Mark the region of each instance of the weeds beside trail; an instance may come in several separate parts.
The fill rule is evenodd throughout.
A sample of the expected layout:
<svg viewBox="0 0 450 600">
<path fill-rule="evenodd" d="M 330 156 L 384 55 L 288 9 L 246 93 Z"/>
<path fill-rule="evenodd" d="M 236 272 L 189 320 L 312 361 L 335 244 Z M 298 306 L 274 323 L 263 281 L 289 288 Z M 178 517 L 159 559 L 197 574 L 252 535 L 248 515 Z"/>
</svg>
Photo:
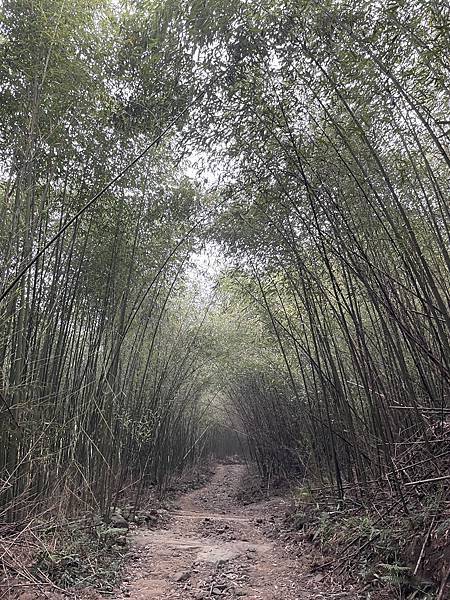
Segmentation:
<svg viewBox="0 0 450 600">
<path fill-rule="evenodd" d="M 136 490 L 130 489 L 127 494 L 120 497 L 117 504 L 104 512 L 86 511 L 71 519 L 49 511 L 36 517 L 25 526 L 7 524 L 0 527 L 0 560 L 2 567 L 0 574 L 0 598 L 18 598 L 26 590 L 29 594 L 28 598 L 64 595 L 71 597 L 86 594 L 86 589 L 99 594 L 110 594 L 122 577 L 122 568 L 130 547 L 130 531 L 140 527 L 159 528 L 168 520 L 167 503 L 179 494 L 202 486 L 213 475 L 208 462 L 201 468 L 190 469 L 170 482 L 163 495 L 158 487 L 148 488 L 141 492 L 139 505 L 135 503 Z"/>
</svg>

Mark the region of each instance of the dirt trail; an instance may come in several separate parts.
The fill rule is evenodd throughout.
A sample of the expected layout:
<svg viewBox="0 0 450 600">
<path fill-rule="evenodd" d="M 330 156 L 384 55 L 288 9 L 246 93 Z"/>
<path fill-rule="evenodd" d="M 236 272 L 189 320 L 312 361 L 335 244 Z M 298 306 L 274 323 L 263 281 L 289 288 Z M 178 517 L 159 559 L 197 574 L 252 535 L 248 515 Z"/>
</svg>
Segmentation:
<svg viewBox="0 0 450 600">
<path fill-rule="evenodd" d="M 306 560 L 289 557 L 280 543 L 267 539 L 261 530 L 261 522 L 271 518 L 271 514 L 283 514 L 287 503 L 281 498 L 245 506 L 238 503 L 235 495 L 245 470 L 243 465 L 218 465 L 213 477 L 205 487 L 187 494 L 180 499 L 169 523 L 164 530 L 138 530 L 132 537 L 132 556 L 122 590 L 115 598 L 130 598 L 134 600 L 153 600 L 177 598 L 201 600 L 208 598 L 223 598 L 243 597 L 253 600 L 308 600 L 326 598 L 356 598 L 345 593 L 320 592 L 320 583 L 310 573 Z"/>
</svg>

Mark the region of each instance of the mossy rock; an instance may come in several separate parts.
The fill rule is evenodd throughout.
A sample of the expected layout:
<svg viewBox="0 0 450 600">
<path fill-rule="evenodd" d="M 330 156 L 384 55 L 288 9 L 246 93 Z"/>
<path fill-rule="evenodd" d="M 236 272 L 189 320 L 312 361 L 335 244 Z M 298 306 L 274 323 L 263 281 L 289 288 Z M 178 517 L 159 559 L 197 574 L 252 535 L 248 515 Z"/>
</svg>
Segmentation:
<svg viewBox="0 0 450 600">
<path fill-rule="evenodd" d="M 114 512 L 110 517 L 109 522 L 112 528 L 113 527 L 119 529 L 127 529 L 129 528 L 129 524 L 127 520 L 121 513 L 117 512 Z"/>
<path fill-rule="evenodd" d="M 115 544 L 120 545 L 126 545 L 122 543 L 122 538 L 126 538 L 128 530 L 126 528 L 108 527 L 110 528 L 103 529 L 98 532 L 99 539 L 106 543 L 111 545 Z"/>
</svg>

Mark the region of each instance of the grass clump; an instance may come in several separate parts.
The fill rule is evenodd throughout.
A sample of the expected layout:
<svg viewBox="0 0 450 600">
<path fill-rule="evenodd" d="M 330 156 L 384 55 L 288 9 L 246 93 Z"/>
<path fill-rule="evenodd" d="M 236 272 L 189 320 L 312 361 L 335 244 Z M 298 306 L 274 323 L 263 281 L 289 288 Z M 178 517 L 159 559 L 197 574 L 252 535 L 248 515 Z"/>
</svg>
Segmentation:
<svg viewBox="0 0 450 600">
<path fill-rule="evenodd" d="M 80 526 L 63 528 L 51 536 L 43 536 L 41 543 L 42 549 L 36 556 L 30 569 L 37 577 L 42 576 L 52 582 L 58 587 L 63 589 L 92 587 L 100 591 L 111 591 L 120 579 L 123 560 L 128 548 L 127 529 L 109 527 L 105 522 L 93 527 Z"/>
</svg>

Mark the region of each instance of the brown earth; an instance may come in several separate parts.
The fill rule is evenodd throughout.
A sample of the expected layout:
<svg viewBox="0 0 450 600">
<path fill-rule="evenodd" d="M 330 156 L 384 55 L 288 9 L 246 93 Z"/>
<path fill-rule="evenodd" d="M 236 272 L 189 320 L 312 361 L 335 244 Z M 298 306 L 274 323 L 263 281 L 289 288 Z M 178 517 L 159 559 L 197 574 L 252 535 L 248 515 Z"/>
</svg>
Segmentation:
<svg viewBox="0 0 450 600">
<path fill-rule="evenodd" d="M 326 583 L 322 575 L 313 573 L 311 567 L 315 560 L 313 550 L 307 549 L 304 554 L 296 557 L 285 548 L 281 539 L 269 539 L 264 533 L 269 523 L 285 514 L 291 500 L 281 497 L 246 505 L 235 499 L 246 468 L 239 464 L 219 464 L 209 482 L 202 488 L 188 493 L 179 499 L 168 524 L 161 530 L 135 530 L 131 535 L 131 549 L 123 585 L 113 596 L 117 599 L 147 600 L 224 598 L 243 597 L 249 600 L 285 600 L 340 599 L 355 600 L 362 597 L 354 591 L 346 591 Z"/>
</svg>

